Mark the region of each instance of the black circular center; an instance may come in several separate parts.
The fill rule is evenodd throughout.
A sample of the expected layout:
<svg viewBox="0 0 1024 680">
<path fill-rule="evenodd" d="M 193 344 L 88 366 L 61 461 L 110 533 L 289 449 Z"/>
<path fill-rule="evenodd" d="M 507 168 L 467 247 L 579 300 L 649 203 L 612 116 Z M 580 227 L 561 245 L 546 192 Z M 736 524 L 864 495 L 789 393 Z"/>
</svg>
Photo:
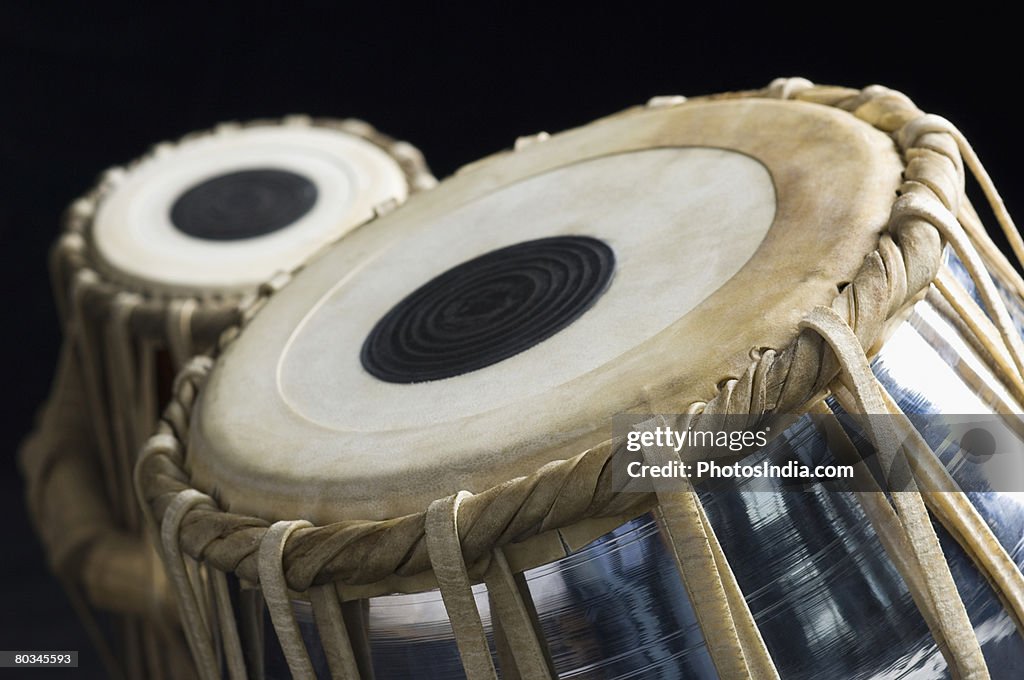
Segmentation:
<svg viewBox="0 0 1024 680">
<path fill-rule="evenodd" d="M 410 383 L 450 378 L 497 363 L 534 346 L 568 326 L 594 304 L 608 286 L 614 269 L 614 252 L 604 242 L 590 237 L 554 237 L 525 242 L 496 250 L 459 265 L 427 282 L 392 308 L 375 326 L 362 345 L 361 360 L 365 369 L 380 380 L 395 383 Z"/>
<path fill-rule="evenodd" d="M 307 178 L 289 171 L 268 168 L 238 171 L 225 174 L 206 180 L 188 189 L 173 203 L 170 216 L 172 224 L 185 234 L 198 238 L 220 241 L 246 239 L 264 235 L 286 227 L 307 213 L 317 201 L 317 187 Z"/>
</svg>

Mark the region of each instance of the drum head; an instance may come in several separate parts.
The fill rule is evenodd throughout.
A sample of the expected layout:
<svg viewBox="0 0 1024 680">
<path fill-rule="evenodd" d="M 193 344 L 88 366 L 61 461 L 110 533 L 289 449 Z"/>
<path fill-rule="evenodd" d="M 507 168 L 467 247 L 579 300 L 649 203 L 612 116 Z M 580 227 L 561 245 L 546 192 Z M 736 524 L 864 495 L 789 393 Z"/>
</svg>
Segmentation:
<svg viewBox="0 0 1024 680">
<path fill-rule="evenodd" d="M 196 136 L 144 159 L 113 180 L 114 185 L 101 199 L 92 228 L 93 247 L 101 263 L 117 278 L 133 280 L 159 288 L 186 292 L 252 288 L 276 273 L 296 268 L 317 250 L 373 216 L 375 206 L 391 200 L 404 201 L 409 187 L 398 161 L 372 142 L 336 127 L 310 125 L 304 118 L 283 125 L 223 126 L 211 134 Z"/>
<path fill-rule="evenodd" d="M 694 102 L 668 108 L 633 110 L 487 160 L 333 246 L 275 295 L 220 358 L 193 414 L 191 461 L 194 482 L 230 510 L 273 518 L 298 516 L 320 523 L 350 518 L 381 519 L 423 510 L 430 501 L 462 489 L 478 492 L 609 439 L 612 415 L 628 411 L 675 412 L 714 395 L 718 382 L 742 374 L 755 347 L 782 347 L 796 338 L 798 321 L 815 305 L 828 304 L 878 243 L 899 183 L 902 164 L 890 138 L 848 114 L 815 104 L 752 99 Z"/>
</svg>

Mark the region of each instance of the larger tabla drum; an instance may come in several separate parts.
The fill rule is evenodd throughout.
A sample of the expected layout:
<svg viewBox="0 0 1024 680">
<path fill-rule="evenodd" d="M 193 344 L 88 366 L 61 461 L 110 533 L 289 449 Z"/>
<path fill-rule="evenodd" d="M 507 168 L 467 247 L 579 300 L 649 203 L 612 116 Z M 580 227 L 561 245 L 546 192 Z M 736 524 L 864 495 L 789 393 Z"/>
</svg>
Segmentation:
<svg viewBox="0 0 1024 680">
<path fill-rule="evenodd" d="M 903 412 L 991 413 L 1012 421 L 1021 404 L 1020 280 L 981 229 L 965 197 L 961 150 L 976 160 L 956 130 L 885 87 L 857 91 L 788 80 L 760 91 L 694 99 L 664 98 L 562 134 L 536 137 L 474 165 L 332 248 L 270 296 L 221 353 L 195 359 L 179 377 L 175 402 L 138 463 L 137 489 L 161 541 L 200 670 L 215 676 L 433 678 L 756 678 L 1016 677 L 1022 668 L 1021 496 L 973 481 L 970 495 Z M 755 488 L 742 479 L 638 489 L 615 477 L 631 464 L 678 469 L 688 461 L 650 448 L 630 460 L 629 438 L 613 424 L 617 414 L 673 414 L 681 432 L 731 415 L 751 434 L 797 419 L 747 460 L 848 461 L 856 481 Z M 880 458 L 897 435 L 914 477 L 883 489 L 857 451 L 873 444 Z M 832 430 L 806 416 L 826 413 L 889 415 Z"/>
<path fill-rule="evenodd" d="M 53 566 L 84 614 L 93 608 L 127 615 L 115 623 L 114 643 L 105 654 L 109 672 L 129 677 L 159 677 L 178 667 L 187 654 L 173 649 L 175 609 L 166 596 L 166 582 L 151 546 L 144 539 L 131 479 L 135 457 L 167 401 L 174 373 L 188 356 L 212 347 L 223 330 L 236 322 L 262 286 L 273 286 L 326 245 L 434 182 L 419 152 L 409 144 L 389 138 L 362 121 L 295 117 L 230 124 L 156 146 L 144 158 L 106 172 L 97 186 L 68 209 L 65 228 L 53 253 L 54 291 L 66 336 L 53 393 L 21 453 L 32 514 Z M 101 651 L 108 647 L 98 626 L 91 627 Z M 170 635 L 154 634 L 154 627 L 169 629 Z M 186 664 L 183 676 L 195 674 Z"/>
</svg>

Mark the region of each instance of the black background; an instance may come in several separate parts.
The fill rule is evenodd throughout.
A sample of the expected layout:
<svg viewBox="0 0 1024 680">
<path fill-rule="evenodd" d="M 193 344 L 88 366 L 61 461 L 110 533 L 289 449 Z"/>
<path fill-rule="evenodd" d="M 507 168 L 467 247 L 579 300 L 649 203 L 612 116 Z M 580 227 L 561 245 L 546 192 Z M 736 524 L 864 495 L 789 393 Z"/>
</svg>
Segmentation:
<svg viewBox="0 0 1024 680">
<path fill-rule="evenodd" d="M 0 515 L 4 546 L 0 555 L 0 649 L 82 649 L 82 676 L 97 673 L 96 660 L 51 577 L 27 523 L 14 454 L 48 388 L 60 340 L 46 270 L 46 256 L 64 206 L 90 186 L 102 169 L 142 154 L 151 144 L 223 121 L 297 112 L 366 119 L 383 131 L 418 145 L 439 178 L 472 160 L 510 145 L 516 136 L 576 126 L 660 94 L 695 94 L 763 86 L 779 75 L 802 75 L 815 81 L 860 87 L 877 82 L 905 91 L 922 109 L 950 117 L 972 140 L 1013 210 L 1024 208 L 1019 192 L 1020 42 L 1009 19 L 966 4 L 949 13 L 901 3 L 883 11 L 851 4 L 823 6 L 803 17 L 788 17 L 731 4 L 642 8 L 621 2 L 608 9 L 473 5 L 473 9 L 436 11 L 320 3 L 218 7 L 177 3 L 165 8 L 7 2 L 0 11 L 0 250 L 4 307 L 2 373 L 3 382 Z"/>
</svg>

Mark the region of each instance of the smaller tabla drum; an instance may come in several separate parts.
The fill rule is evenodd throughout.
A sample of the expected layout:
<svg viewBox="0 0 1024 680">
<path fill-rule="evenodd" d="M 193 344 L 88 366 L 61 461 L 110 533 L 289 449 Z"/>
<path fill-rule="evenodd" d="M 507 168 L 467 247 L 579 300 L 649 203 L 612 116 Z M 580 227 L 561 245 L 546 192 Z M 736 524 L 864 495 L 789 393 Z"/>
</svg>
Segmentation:
<svg viewBox="0 0 1024 680">
<path fill-rule="evenodd" d="M 164 577 L 149 563 L 131 479 L 135 457 L 169 396 L 173 376 L 187 357 L 215 346 L 221 332 L 238 321 L 263 286 L 271 289 L 327 245 L 435 183 L 417 149 L 382 134 L 363 121 L 295 117 L 227 124 L 154 147 L 145 157 L 106 172 L 96 187 L 69 207 L 64 230 L 52 254 L 54 289 L 66 336 L 54 392 L 22 454 L 33 514 L 55 567 L 97 607 L 161 618 L 170 615 L 159 603 Z M 162 664 L 151 657 L 159 645 L 148 644 L 148 675 Z M 126 661 L 126 676 L 141 674 L 138 666 Z"/>
<path fill-rule="evenodd" d="M 208 676 L 438 678 L 628 678 L 851 678 L 1014 677 L 1024 664 L 1021 496 L 975 485 L 967 496 L 919 436 L 908 434 L 917 488 L 883 491 L 851 487 L 754 488 L 744 480 L 634 492 L 613 476 L 628 450 L 612 424 L 616 414 L 677 414 L 694 428 L 721 414 L 744 418 L 752 431 L 791 415 L 796 421 L 750 459 L 836 461 L 807 414 L 834 411 L 889 414 L 903 428 L 902 411 L 995 413 L 1014 419 L 1023 397 L 1018 329 L 1023 284 L 978 226 L 965 197 L 960 133 L 888 88 L 857 91 L 788 80 L 760 91 L 694 99 L 664 98 L 565 133 L 526 139 L 513 151 L 480 161 L 330 249 L 272 294 L 215 358 L 199 357 L 180 375 L 175 403 L 138 463 L 137 488 L 162 542 L 199 668 Z M 884 449 L 886 427 L 871 425 L 867 440 Z M 837 440 L 853 456 L 856 437 L 842 430 Z M 988 316 L 966 290 L 975 286 Z"/>
</svg>

